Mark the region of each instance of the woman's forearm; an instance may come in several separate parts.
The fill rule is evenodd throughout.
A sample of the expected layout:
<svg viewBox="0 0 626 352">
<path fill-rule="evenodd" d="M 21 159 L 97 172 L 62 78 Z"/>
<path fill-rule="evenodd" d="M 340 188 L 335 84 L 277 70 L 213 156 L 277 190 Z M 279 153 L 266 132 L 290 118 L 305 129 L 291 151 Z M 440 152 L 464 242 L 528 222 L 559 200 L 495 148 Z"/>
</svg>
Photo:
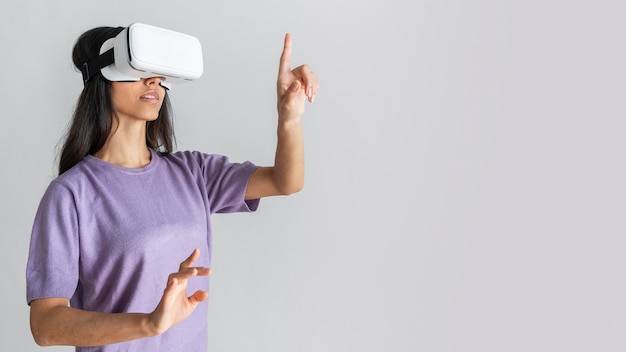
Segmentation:
<svg viewBox="0 0 626 352">
<path fill-rule="evenodd" d="M 277 134 L 278 135 L 274 169 L 274 182 L 282 194 L 291 194 L 299 191 L 303 188 L 304 182 L 304 146 L 301 119 L 283 122 L 279 122 Z"/>
<path fill-rule="evenodd" d="M 86 311 L 59 304 L 50 304 L 53 302 L 44 302 L 32 301 L 31 306 L 31 329 L 36 343 L 41 346 L 61 345 L 80 346 L 96 346 L 117 343 L 157 335 L 158 333 L 151 324 L 148 314 L 132 313 L 124 313 L 114 314 Z"/>
<path fill-rule="evenodd" d="M 272 196 L 292 194 L 301 190 L 304 183 L 304 151 L 301 122 L 293 120 L 286 122 L 279 121 L 278 132 L 278 138 L 274 166 L 268 167 L 260 167 L 252 174 L 248 182 L 245 195 L 245 199 L 255 199 Z"/>
</svg>

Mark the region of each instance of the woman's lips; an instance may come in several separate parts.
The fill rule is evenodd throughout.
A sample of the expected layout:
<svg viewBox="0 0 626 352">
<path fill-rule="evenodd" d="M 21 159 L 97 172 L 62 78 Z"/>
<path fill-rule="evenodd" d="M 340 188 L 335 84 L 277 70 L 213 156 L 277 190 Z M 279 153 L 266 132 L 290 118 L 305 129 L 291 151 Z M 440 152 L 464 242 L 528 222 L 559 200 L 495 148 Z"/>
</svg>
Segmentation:
<svg viewBox="0 0 626 352">
<path fill-rule="evenodd" d="M 155 91 L 149 91 L 140 96 L 140 100 L 142 101 L 149 102 L 159 102 L 159 96 L 157 92 Z"/>
</svg>

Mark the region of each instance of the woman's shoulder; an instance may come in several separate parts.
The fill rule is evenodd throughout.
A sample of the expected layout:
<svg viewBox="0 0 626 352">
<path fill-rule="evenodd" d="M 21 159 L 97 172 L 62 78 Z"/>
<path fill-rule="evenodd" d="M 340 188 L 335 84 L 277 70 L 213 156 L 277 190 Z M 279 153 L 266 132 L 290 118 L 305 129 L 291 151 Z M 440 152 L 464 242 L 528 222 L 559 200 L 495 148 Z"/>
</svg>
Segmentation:
<svg viewBox="0 0 626 352">
<path fill-rule="evenodd" d="M 220 164 L 228 163 L 228 157 L 223 155 L 206 153 L 195 150 L 184 150 L 171 153 L 163 157 L 166 159 L 170 161 L 170 162 L 181 163 L 189 167 L 204 167 L 209 165 Z"/>
<path fill-rule="evenodd" d="M 51 185 L 63 185 L 67 187 L 70 186 L 80 180 L 84 179 L 88 174 L 92 173 L 88 164 L 85 159 L 85 158 L 73 166 L 69 169 L 52 180 Z"/>
<path fill-rule="evenodd" d="M 257 166 L 248 161 L 242 162 L 237 162 L 231 161 L 229 157 L 221 154 L 210 154 L 198 151 L 190 150 L 185 150 L 169 154 L 163 157 L 166 161 L 165 163 L 170 165 L 170 170 L 176 170 L 190 172 L 204 180 L 210 179 L 215 180 L 220 179 L 224 176 L 238 174 L 247 175 Z"/>
<path fill-rule="evenodd" d="M 48 198 L 48 199 L 52 198 L 61 199 L 69 197 L 74 198 L 78 196 L 84 188 L 89 178 L 87 169 L 85 166 L 83 161 L 81 161 L 68 170 L 52 179 L 48 185 L 43 196 L 44 199 Z"/>
</svg>

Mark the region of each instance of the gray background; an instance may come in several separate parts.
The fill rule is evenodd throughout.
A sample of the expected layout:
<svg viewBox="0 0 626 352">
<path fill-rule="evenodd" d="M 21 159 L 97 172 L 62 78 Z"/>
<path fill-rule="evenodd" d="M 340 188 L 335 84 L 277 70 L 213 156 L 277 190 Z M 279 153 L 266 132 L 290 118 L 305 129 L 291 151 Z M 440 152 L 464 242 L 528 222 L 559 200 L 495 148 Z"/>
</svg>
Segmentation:
<svg viewBox="0 0 626 352">
<path fill-rule="evenodd" d="M 286 198 L 265 199 L 256 214 L 216 215 L 212 287 L 210 294 L 210 347 L 215 351 L 626 351 L 625 218 L 626 205 L 625 128 L 626 61 L 624 1 L 371 0 L 367 1 L 120 1 L 96 2 L 5 1 L 0 15 L 2 63 L 0 144 L 4 152 L 0 186 L 2 293 L 1 350 L 38 351 L 29 333 L 24 274 L 31 224 L 41 195 L 55 174 L 57 149 L 82 85 L 69 57 L 74 40 L 85 30 L 98 25 L 127 25 L 135 20 L 196 35 L 203 43 L 205 72 L 201 80 L 171 90 L 179 148 L 230 155 L 232 160 L 271 164 L 275 146 L 275 80 L 284 32 L 294 35 L 293 64 L 310 63 L 323 85 L 319 96 L 305 113 L 306 185 L 302 193 Z"/>
</svg>

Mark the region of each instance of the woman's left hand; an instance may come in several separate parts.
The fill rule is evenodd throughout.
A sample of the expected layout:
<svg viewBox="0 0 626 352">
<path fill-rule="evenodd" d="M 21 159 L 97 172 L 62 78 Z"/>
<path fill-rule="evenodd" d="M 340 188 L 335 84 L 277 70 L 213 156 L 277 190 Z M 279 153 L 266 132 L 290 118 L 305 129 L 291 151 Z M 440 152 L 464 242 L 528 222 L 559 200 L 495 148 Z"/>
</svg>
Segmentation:
<svg viewBox="0 0 626 352">
<path fill-rule="evenodd" d="M 292 70 L 290 64 L 292 49 L 292 37 L 288 32 L 285 37 L 283 51 L 280 60 L 277 84 L 277 92 L 279 116 L 282 118 L 288 117 L 282 115 L 296 115 L 301 116 L 304 110 L 303 101 L 299 100 L 305 96 L 312 104 L 319 90 L 319 83 L 317 77 L 311 70 L 308 65 L 302 65 Z"/>
<path fill-rule="evenodd" d="M 292 36 L 286 33 L 283 50 L 280 60 L 277 84 L 278 127 L 277 132 L 278 140 L 275 157 L 274 166 L 258 168 L 250 177 L 246 190 L 245 199 L 256 199 L 270 196 L 291 194 L 301 190 L 304 183 L 304 151 L 301 118 L 304 112 L 304 106 L 307 98 L 312 103 L 319 89 L 319 84 L 316 76 L 307 65 L 302 65 L 292 70 L 290 66 L 292 47 Z"/>
</svg>

